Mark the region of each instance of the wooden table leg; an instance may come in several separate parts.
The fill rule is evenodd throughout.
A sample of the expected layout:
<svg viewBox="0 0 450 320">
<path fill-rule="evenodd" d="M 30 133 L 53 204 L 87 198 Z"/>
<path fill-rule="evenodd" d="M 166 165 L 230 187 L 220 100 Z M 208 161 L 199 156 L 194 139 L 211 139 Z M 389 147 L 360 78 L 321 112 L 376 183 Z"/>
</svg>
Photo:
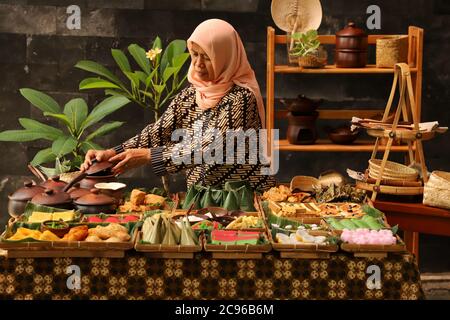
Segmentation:
<svg viewBox="0 0 450 320">
<path fill-rule="evenodd" d="M 404 240 L 408 251 L 409 251 L 415 255 L 418 264 L 419 262 L 419 234 L 418 232 L 406 231 L 405 229 L 404 234 Z"/>
</svg>

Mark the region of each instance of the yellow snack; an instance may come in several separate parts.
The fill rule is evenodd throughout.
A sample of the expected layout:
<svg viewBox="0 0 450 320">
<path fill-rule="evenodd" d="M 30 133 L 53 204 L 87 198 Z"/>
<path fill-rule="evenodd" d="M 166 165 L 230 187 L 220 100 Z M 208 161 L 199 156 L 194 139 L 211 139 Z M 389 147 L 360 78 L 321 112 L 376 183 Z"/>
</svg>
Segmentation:
<svg viewBox="0 0 450 320">
<path fill-rule="evenodd" d="M 56 220 L 57 221 L 61 219 L 64 221 L 69 221 L 74 220 L 75 214 L 73 210 L 69 211 L 59 212 L 54 212 L 52 216 L 52 220 Z"/>
<path fill-rule="evenodd" d="M 36 211 L 35 213 L 34 211 L 28 219 L 28 222 L 33 223 L 41 223 L 47 220 L 52 220 L 52 213 L 42 212 L 38 212 Z"/>
<path fill-rule="evenodd" d="M 43 232 L 40 237 L 39 240 L 44 241 L 60 241 L 61 239 L 53 233 L 51 231 L 47 230 Z"/>
<path fill-rule="evenodd" d="M 22 240 L 28 238 L 32 238 L 36 240 L 40 240 L 41 232 L 37 230 L 34 230 L 21 227 L 22 228 L 18 228 L 15 234 L 9 238 L 7 239 L 10 240 L 17 241 Z"/>
<path fill-rule="evenodd" d="M 145 203 L 146 205 L 157 204 L 163 205 L 165 202 L 165 198 L 161 196 L 153 194 L 147 194 L 145 197 Z"/>
<path fill-rule="evenodd" d="M 143 205 L 145 201 L 146 193 L 137 189 L 133 189 L 130 196 L 130 200 L 131 204 L 136 205 L 136 206 Z"/>
</svg>

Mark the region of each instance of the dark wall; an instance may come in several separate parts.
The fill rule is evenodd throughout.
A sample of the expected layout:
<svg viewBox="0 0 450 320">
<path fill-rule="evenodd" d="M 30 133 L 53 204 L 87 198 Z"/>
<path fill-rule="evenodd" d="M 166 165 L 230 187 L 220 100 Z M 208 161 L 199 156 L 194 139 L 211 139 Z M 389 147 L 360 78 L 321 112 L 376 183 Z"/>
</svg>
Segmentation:
<svg viewBox="0 0 450 320">
<path fill-rule="evenodd" d="M 78 82 L 88 74 L 73 67 L 78 60 L 91 59 L 110 67 L 115 66 L 110 54 L 111 47 L 124 49 L 131 43 L 137 43 L 148 48 L 157 34 L 166 43 L 175 38 L 186 38 L 201 21 L 214 17 L 227 20 L 237 29 L 245 45 L 247 53 L 265 96 L 266 46 L 266 27 L 273 24 L 270 12 L 270 0 L 172 0 L 168 1 L 152 0 L 105 0 L 77 1 L 55 0 L 26 0 L 10 1 L 0 0 L 0 130 L 18 129 L 18 117 L 31 117 L 39 119 L 40 115 L 18 93 L 18 88 L 29 87 L 47 92 L 63 104 L 73 97 L 84 97 L 92 107 L 103 98 L 100 92 L 78 92 Z M 319 34 L 332 34 L 343 28 L 350 19 L 364 27 L 367 17 L 366 10 L 369 5 L 378 4 L 382 11 L 382 29 L 367 33 L 406 34 L 409 24 L 425 28 L 423 96 L 422 121 L 438 120 L 444 125 L 449 125 L 450 116 L 447 110 L 449 99 L 449 78 L 450 64 L 447 58 L 450 42 L 450 18 L 448 5 L 443 1 L 418 0 L 380 1 L 352 0 L 322 0 L 324 16 Z M 285 75 L 276 77 L 276 98 L 295 97 L 299 92 L 314 98 L 325 98 L 324 107 L 333 108 L 384 107 L 392 80 L 392 75 L 338 75 L 334 76 L 312 75 Z M 343 173 L 347 167 L 363 170 L 366 166 L 369 153 L 295 153 L 285 152 L 280 154 L 281 164 L 278 179 L 286 182 L 295 174 L 318 175 L 326 169 L 337 169 Z M 44 142 L 20 144 L 0 142 L 0 178 L 2 193 L 0 222 L 6 221 L 6 194 L 15 188 L 29 173 L 25 166 Z M 150 121 L 152 115 L 131 104 L 108 118 L 127 122 L 122 129 L 100 141 L 103 146 L 114 145 L 133 135 Z M 430 169 L 450 170 L 450 151 L 447 134 L 425 144 L 427 163 Z M 143 168 L 127 175 L 130 184 L 151 186 L 159 183 L 149 168 Z M 68 30 L 65 25 L 67 17 L 66 9 L 69 4 L 79 4 L 82 13 L 81 30 Z M 185 188 L 185 181 L 182 175 L 172 177 L 174 189 L 181 190 Z M 277 54 L 277 59 L 285 59 L 285 52 L 282 47 Z M 324 136 L 323 127 L 331 123 L 322 122 L 318 125 L 320 134 Z M 280 129 L 287 125 L 280 121 Z M 431 240 L 421 246 L 426 247 Z M 371 54 L 372 64 L 375 57 Z"/>
</svg>

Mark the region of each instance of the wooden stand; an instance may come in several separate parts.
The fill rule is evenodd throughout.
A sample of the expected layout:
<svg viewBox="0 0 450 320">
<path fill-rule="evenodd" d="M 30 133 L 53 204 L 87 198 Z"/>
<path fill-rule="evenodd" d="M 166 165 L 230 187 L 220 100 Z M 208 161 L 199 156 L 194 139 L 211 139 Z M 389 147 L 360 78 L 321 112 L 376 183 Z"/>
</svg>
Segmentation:
<svg viewBox="0 0 450 320">
<path fill-rule="evenodd" d="M 399 89 L 399 102 L 395 114 L 393 122 L 389 130 L 378 130 L 383 134 L 377 134 L 374 148 L 372 154 L 371 159 L 375 159 L 379 149 L 381 138 L 387 136 L 388 138 L 381 164 L 378 177 L 375 184 L 372 187 L 372 195 L 371 200 L 375 201 L 378 193 L 385 191 L 380 186 L 382 178 L 393 142 L 397 138 L 397 134 L 400 118 L 402 116 L 403 121 L 409 122 L 412 115 L 413 129 L 406 134 L 402 134 L 402 138 L 408 143 L 408 153 L 410 164 L 415 162 L 420 165 L 424 182 L 426 183 L 428 179 L 427 170 L 423 151 L 422 140 L 423 135 L 420 131 L 419 126 L 419 117 L 417 113 L 416 104 L 414 98 L 410 67 L 404 63 L 395 64 L 394 73 L 394 80 L 390 96 L 387 103 L 381 123 L 388 123 L 388 118 L 390 114 L 391 108 L 398 85 Z M 395 193 L 400 195 L 405 194 L 423 194 L 423 188 L 397 187 L 388 189 L 390 194 Z M 415 148 L 413 150 L 413 142 L 415 142 Z"/>
<path fill-rule="evenodd" d="M 281 151 L 316 152 L 372 152 L 374 140 L 358 140 L 350 145 L 337 145 L 328 140 L 317 140 L 315 144 L 309 145 L 292 145 L 286 140 L 273 141 L 271 133 L 272 129 L 276 128 L 276 120 L 285 120 L 288 110 L 279 110 L 275 92 L 276 75 L 283 74 L 289 75 L 294 74 L 301 74 L 306 77 L 311 74 L 324 75 L 337 75 L 360 74 L 369 76 L 380 74 L 394 74 L 394 68 L 378 68 L 374 65 L 368 65 L 363 68 L 339 68 L 334 65 L 328 65 L 324 68 L 308 69 L 295 66 L 277 64 L 276 57 L 276 47 L 282 47 L 286 51 L 287 35 L 275 35 L 275 28 L 268 26 L 267 32 L 266 107 L 266 127 L 268 131 L 268 150 L 271 155 L 271 141 L 275 142 L 273 147 Z M 421 113 L 422 74 L 423 52 L 423 29 L 411 25 L 408 29 L 408 64 L 410 68 L 415 95 L 415 103 L 418 119 L 420 119 Z M 319 119 L 330 120 L 349 120 L 353 116 L 361 118 L 371 118 L 383 114 L 383 108 L 369 108 L 362 106 L 357 109 L 338 110 L 332 109 L 319 109 Z M 336 35 L 319 35 L 319 40 L 322 45 L 334 47 L 336 43 Z M 390 35 L 368 35 L 368 46 L 376 46 L 376 40 Z M 391 146 L 391 152 L 408 152 L 408 145 Z M 384 146 L 379 146 L 380 150 L 384 150 Z"/>
</svg>

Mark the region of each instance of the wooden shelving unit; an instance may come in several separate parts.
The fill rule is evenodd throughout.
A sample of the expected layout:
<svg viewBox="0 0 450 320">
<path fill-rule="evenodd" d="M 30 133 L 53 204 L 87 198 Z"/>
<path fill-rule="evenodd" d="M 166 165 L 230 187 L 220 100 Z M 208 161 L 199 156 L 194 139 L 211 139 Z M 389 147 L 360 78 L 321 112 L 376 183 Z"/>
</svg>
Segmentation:
<svg viewBox="0 0 450 320">
<path fill-rule="evenodd" d="M 275 110 L 275 95 L 274 91 L 275 79 L 275 74 L 365 74 L 369 75 L 384 74 L 394 74 L 394 68 L 378 68 L 374 65 L 369 65 L 364 68 L 338 68 L 334 65 L 329 65 L 322 69 L 306 69 L 298 67 L 285 65 L 277 65 L 275 61 L 275 49 L 276 45 L 283 45 L 286 51 L 286 35 L 275 35 L 275 31 L 273 27 L 267 27 L 267 65 L 266 118 L 266 126 L 269 131 L 269 152 L 270 148 L 271 136 L 270 131 L 275 128 L 275 119 L 286 119 L 287 110 Z M 410 68 L 414 91 L 414 96 L 417 115 L 421 118 L 422 65 L 423 59 L 423 29 L 411 25 L 408 30 L 409 45 L 408 58 L 408 64 Z M 280 140 L 278 148 L 281 151 L 326 152 L 372 152 L 374 147 L 375 140 L 357 141 L 351 145 L 340 145 L 334 144 L 329 141 L 318 140 L 314 145 L 290 145 L 287 140 Z M 352 116 L 367 118 L 384 113 L 382 109 L 370 109 L 364 108 L 357 110 L 341 110 L 319 109 L 319 119 L 346 119 L 350 120 Z M 333 35 L 319 35 L 320 42 L 325 45 L 335 45 L 337 38 Z M 388 35 L 369 35 L 368 40 L 369 45 L 375 45 L 377 39 Z M 391 151 L 400 152 L 408 152 L 408 146 L 393 146 Z M 380 151 L 385 150 L 381 147 Z"/>
</svg>

